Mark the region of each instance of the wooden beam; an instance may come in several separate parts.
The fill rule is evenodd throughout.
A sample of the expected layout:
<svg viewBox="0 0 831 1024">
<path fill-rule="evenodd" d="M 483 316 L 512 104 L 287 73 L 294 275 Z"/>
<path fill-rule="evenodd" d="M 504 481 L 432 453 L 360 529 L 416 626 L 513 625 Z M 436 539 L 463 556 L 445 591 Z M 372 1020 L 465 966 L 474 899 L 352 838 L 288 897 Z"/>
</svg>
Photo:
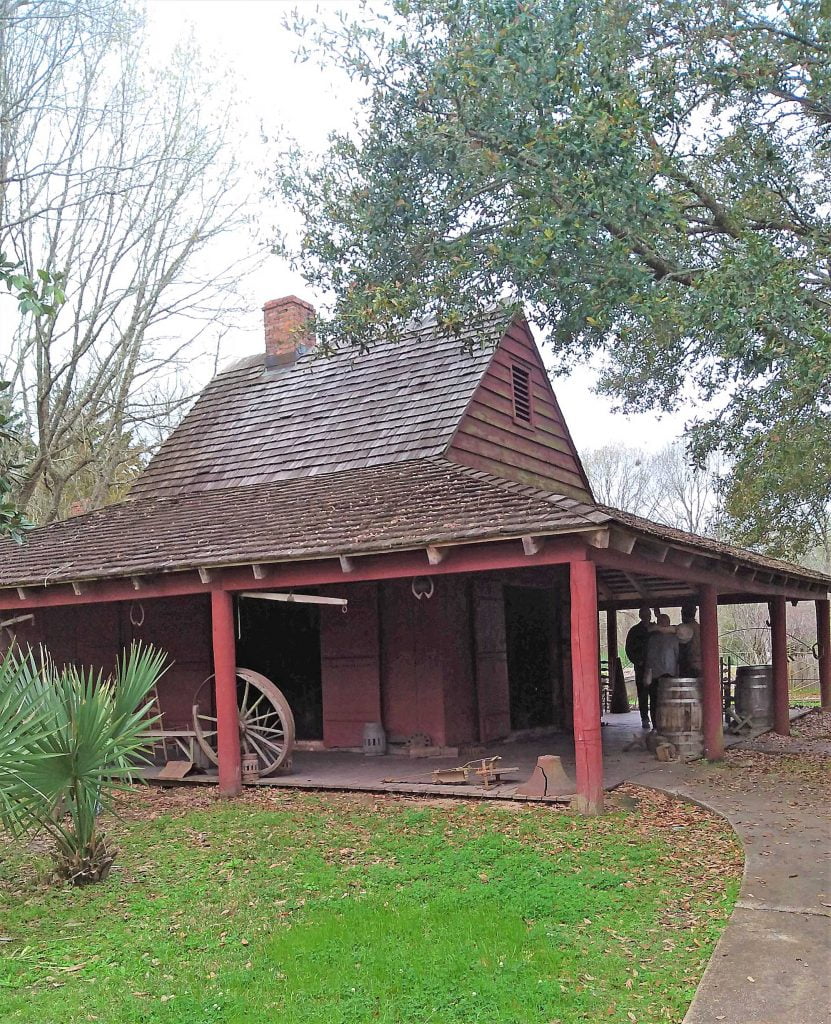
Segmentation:
<svg viewBox="0 0 831 1024">
<path fill-rule="evenodd" d="M 587 814 L 601 813 L 603 809 L 603 760 L 601 728 L 598 652 L 598 621 L 596 569 L 592 562 L 571 562 L 570 571 L 572 704 L 578 811 Z"/>
<path fill-rule="evenodd" d="M 637 578 L 628 572 L 624 572 L 623 574 L 634 590 L 639 596 L 643 600 L 647 602 L 651 601 L 651 597 L 649 593 L 637 579 Z"/>
<path fill-rule="evenodd" d="M 831 711 L 831 602 L 827 599 L 815 600 L 818 664 L 821 701 L 821 708 L 825 711 Z"/>
<path fill-rule="evenodd" d="M 17 587 L 16 590 L 18 596 L 21 601 L 25 601 L 28 597 L 28 593 L 25 588 L 21 587 Z"/>
<path fill-rule="evenodd" d="M 143 584 L 141 577 L 135 575 L 130 577 L 130 581 L 134 590 L 138 591 L 142 588 Z"/>
<path fill-rule="evenodd" d="M 785 597 L 775 597 L 769 603 L 771 632 L 774 714 L 774 732 L 786 736 L 790 735 L 789 700 L 789 671 L 787 649 L 787 607 Z"/>
<path fill-rule="evenodd" d="M 76 581 L 72 581 L 72 588 L 73 592 L 76 596 L 80 596 L 85 593 L 85 588 L 83 584 Z"/>
<path fill-rule="evenodd" d="M 314 595 L 263 591 L 253 591 L 251 592 L 241 592 L 238 597 L 249 599 L 255 599 L 289 603 L 321 605 L 333 605 L 343 607 L 348 606 L 348 599 Z"/>
<path fill-rule="evenodd" d="M 609 548 L 627 555 L 632 553 L 637 542 L 637 536 L 627 532 L 613 527 L 610 531 Z"/>
<path fill-rule="evenodd" d="M 340 555 L 338 558 L 341 570 L 345 574 L 351 573 L 354 571 L 355 567 L 354 561 L 352 557 L 344 555 Z"/>
<path fill-rule="evenodd" d="M 438 547 L 433 545 L 428 545 L 426 548 L 426 552 L 428 561 L 431 566 L 437 566 L 444 560 L 447 554 L 447 549 Z"/>
<path fill-rule="evenodd" d="M 608 548 L 610 543 L 610 531 L 607 527 L 593 531 L 589 531 L 584 534 L 586 541 L 590 546 L 601 549 Z"/>
<path fill-rule="evenodd" d="M 523 535 L 522 542 L 523 551 L 526 557 L 533 556 L 539 554 L 542 550 L 544 543 L 543 539 L 539 537 L 528 535 Z"/>
<path fill-rule="evenodd" d="M 710 760 L 720 760 L 724 753 L 723 716 L 718 635 L 718 595 L 715 585 L 706 585 L 700 589 L 699 606 L 702 672 L 702 710 L 705 756 Z"/>
<path fill-rule="evenodd" d="M 204 584 L 209 584 L 212 580 L 212 574 L 210 570 L 206 568 L 201 567 L 197 569 L 200 581 Z"/>
<path fill-rule="evenodd" d="M 613 549 L 603 550 L 587 548 L 588 557 L 598 565 L 623 572 L 636 572 L 642 575 L 649 575 L 684 583 L 691 587 L 713 583 L 718 585 L 720 600 L 732 593 L 755 593 L 763 600 L 778 593 L 777 589 L 743 577 L 738 578 L 726 572 L 721 572 L 716 569 L 702 569 L 692 566 L 684 567 L 669 559 L 662 565 L 648 560 L 638 553 L 627 556 Z M 809 594 L 806 583 L 799 586 L 791 586 L 778 592 L 787 598 L 816 599 L 816 594 Z"/>
<path fill-rule="evenodd" d="M 211 593 L 212 638 L 215 687 L 215 701 L 217 721 L 217 737 L 219 792 L 222 797 L 233 797 L 241 793 L 241 758 L 239 717 L 237 700 L 235 636 L 232 594 L 215 588 Z"/>
<path fill-rule="evenodd" d="M 252 564 L 251 568 L 253 575 L 255 579 L 260 580 L 264 579 L 267 573 L 266 569 L 263 565 L 259 564 Z"/>
<path fill-rule="evenodd" d="M 685 568 L 692 566 L 694 559 L 694 554 L 674 548 L 671 549 L 672 555 L 670 560 L 672 564 Z"/>
</svg>

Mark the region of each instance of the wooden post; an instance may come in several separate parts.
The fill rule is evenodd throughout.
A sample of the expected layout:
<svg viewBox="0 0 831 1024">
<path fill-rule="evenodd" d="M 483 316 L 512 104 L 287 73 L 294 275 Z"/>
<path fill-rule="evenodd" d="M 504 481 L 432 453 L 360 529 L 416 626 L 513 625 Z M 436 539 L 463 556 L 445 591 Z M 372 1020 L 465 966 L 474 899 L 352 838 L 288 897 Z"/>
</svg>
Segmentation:
<svg viewBox="0 0 831 1024">
<path fill-rule="evenodd" d="M 610 686 L 613 686 L 614 678 L 615 665 L 618 655 L 618 642 L 617 611 L 613 608 L 609 608 L 606 612 L 607 646 L 607 656 L 609 667 L 609 676 Z"/>
<path fill-rule="evenodd" d="M 831 711 L 831 602 L 827 599 L 820 599 L 815 602 L 817 633 L 818 663 L 821 704 L 822 711 Z"/>
<path fill-rule="evenodd" d="M 701 588 L 699 602 L 702 672 L 702 708 L 705 757 L 709 760 L 720 760 L 724 753 L 723 711 L 718 634 L 718 596 L 716 586 L 707 583 Z"/>
<path fill-rule="evenodd" d="M 576 764 L 577 809 L 586 814 L 597 814 L 603 811 L 603 765 L 599 684 L 598 651 L 599 642 L 596 570 L 594 563 L 589 561 L 571 561 L 570 567 L 571 635 L 571 654 L 574 740 Z"/>
<path fill-rule="evenodd" d="M 232 597 L 227 591 L 211 590 L 213 656 L 215 677 L 215 695 L 217 722 L 217 738 L 219 769 L 219 794 L 225 797 L 234 797 L 241 792 L 241 760 L 238 707 L 237 703 L 235 635 Z"/>
<path fill-rule="evenodd" d="M 789 673 L 787 651 L 787 626 L 786 601 L 784 597 L 775 597 L 769 603 L 771 631 L 774 718 L 774 732 L 786 736 L 790 734 L 789 715 Z"/>
</svg>

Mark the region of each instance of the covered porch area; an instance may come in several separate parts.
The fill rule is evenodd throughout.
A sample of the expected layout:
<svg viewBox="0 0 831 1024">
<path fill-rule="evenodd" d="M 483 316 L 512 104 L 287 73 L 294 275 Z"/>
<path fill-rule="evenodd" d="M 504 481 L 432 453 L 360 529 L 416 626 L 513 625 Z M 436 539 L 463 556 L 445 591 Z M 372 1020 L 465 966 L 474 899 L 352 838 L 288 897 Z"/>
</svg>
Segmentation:
<svg viewBox="0 0 831 1024">
<path fill-rule="evenodd" d="M 173 573 L 149 572 L 72 579 L 72 568 L 49 586 L 19 585 L 2 593 L 3 618 L 35 617 L 23 627 L 22 638 L 61 648 L 60 658 L 105 666 L 128 640 L 140 638 L 167 650 L 173 663 L 161 711 L 186 729 L 193 698 L 208 679 L 217 766 L 201 776 L 227 797 L 240 793 L 245 739 L 239 716 L 238 667 L 251 657 L 269 658 L 276 684 L 288 670 L 316 677 L 316 695 L 296 687 L 295 707 L 302 698 L 306 737 L 323 748 L 296 751 L 292 774 L 264 780 L 262 784 L 325 788 L 406 787 L 406 792 L 437 791 L 429 777 L 435 768 L 454 768 L 477 757 L 500 755 L 518 783 L 529 777 L 538 755 L 558 755 L 574 781 L 574 802 L 587 814 L 602 810 L 604 789 L 632 773 L 632 757 L 656 764 L 648 751 L 623 751 L 639 728 L 639 719 L 601 722 L 599 616 L 605 615 L 610 648 L 617 650 L 617 611 L 646 604 L 668 610 L 693 600 L 698 605 L 701 632 L 704 747 L 707 759 L 720 759 L 725 746 L 718 644 L 718 608 L 733 601 L 769 604 L 773 649 L 776 730 L 788 732 L 786 612 L 790 601 L 812 601 L 815 606 L 823 707 L 831 707 L 831 650 L 827 577 L 608 510 L 599 510 L 596 522 L 522 532 L 522 525 L 503 537 L 415 542 L 405 550 L 365 547 L 312 558 L 199 565 Z M 270 594 L 328 598 L 315 623 L 304 618 L 302 645 L 296 622 L 278 633 L 267 622 L 252 639 L 240 608 Z M 434 745 L 458 748 L 458 753 L 439 760 L 392 756 L 373 758 L 349 752 L 360 746 L 363 725 L 381 722 L 394 748 L 413 733 L 428 733 Z M 510 784 L 489 795 L 513 797 Z"/>
<path fill-rule="evenodd" d="M 392 749 L 385 756 L 369 757 L 355 750 L 294 749 L 291 771 L 257 779 L 252 785 L 318 791 L 347 791 L 496 800 L 570 803 L 576 795 L 574 741 L 569 733 L 551 731 L 544 736 L 496 741 L 464 750 L 455 755 L 425 758 L 411 757 L 405 748 Z M 651 753 L 643 748 L 627 749 L 640 730 L 640 715 L 635 711 L 626 714 L 604 715 L 602 725 L 603 771 L 603 790 L 607 792 L 643 773 L 660 767 Z M 436 782 L 434 773 L 454 769 L 461 763 L 495 756 L 500 758 L 500 765 L 514 770 L 489 786 L 481 785 L 473 776 L 469 783 Z M 551 792 L 528 796 L 516 791 L 530 778 L 539 758 L 548 755 L 558 756 L 571 782 L 569 787 L 557 787 Z M 217 770 L 212 768 L 189 776 L 175 784 L 196 785 L 217 785 Z M 154 766 L 144 772 L 147 781 L 158 782 L 159 769 Z M 740 737 L 726 736 L 725 747 L 742 742 Z"/>
</svg>

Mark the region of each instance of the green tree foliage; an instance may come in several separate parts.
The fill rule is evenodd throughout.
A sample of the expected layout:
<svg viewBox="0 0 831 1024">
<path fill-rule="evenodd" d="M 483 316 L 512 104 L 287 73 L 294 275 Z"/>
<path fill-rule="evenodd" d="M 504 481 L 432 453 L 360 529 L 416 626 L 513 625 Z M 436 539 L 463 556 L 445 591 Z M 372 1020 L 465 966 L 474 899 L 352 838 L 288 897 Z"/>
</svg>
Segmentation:
<svg viewBox="0 0 831 1024">
<path fill-rule="evenodd" d="M 43 832 L 53 840 L 58 877 L 79 885 L 104 879 L 115 855 L 97 826 L 99 811 L 109 806 L 116 791 L 134 780 L 136 765 L 147 745 L 149 694 L 164 670 L 165 656 L 152 648 L 134 644 L 120 659 L 113 677 L 104 679 L 100 673 L 69 665 L 59 669 L 46 655 L 23 654 L 13 649 L 0 662 L 0 819 L 11 833 L 20 837 Z"/>
<path fill-rule="evenodd" d="M 726 504 L 742 540 L 791 552 L 811 543 L 813 510 L 831 501 L 831 273 L 831 18 L 816 0 L 662 0 L 398 0 L 386 16 L 344 20 L 334 29 L 299 20 L 296 25 L 326 62 L 343 66 L 368 89 L 359 120 L 350 136 L 337 136 L 319 161 L 289 155 L 280 168 L 278 188 L 305 220 L 300 241 L 284 240 L 311 285 L 333 296 L 331 309 L 317 326 L 324 339 L 341 336 L 365 347 L 404 318 L 432 312 L 452 328 L 500 300 L 524 305 L 548 335 L 563 370 L 596 356 L 602 366 L 599 388 L 629 410 L 668 410 L 695 404 L 701 413 L 688 432 L 691 452 L 700 465 L 718 450 L 736 467 Z M 780 527 L 770 539 L 770 511 L 775 510 Z"/>
</svg>

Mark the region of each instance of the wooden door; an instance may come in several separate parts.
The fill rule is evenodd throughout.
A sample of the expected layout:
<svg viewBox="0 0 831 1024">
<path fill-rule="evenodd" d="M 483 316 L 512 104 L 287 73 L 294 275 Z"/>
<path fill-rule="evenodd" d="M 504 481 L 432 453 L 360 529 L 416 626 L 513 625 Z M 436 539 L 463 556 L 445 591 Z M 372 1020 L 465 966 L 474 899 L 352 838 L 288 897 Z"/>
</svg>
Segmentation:
<svg viewBox="0 0 831 1024">
<path fill-rule="evenodd" d="M 510 732 L 510 703 L 503 584 L 489 581 L 476 581 L 473 590 L 476 679 L 480 742 L 485 742 L 505 736 Z"/>
</svg>

